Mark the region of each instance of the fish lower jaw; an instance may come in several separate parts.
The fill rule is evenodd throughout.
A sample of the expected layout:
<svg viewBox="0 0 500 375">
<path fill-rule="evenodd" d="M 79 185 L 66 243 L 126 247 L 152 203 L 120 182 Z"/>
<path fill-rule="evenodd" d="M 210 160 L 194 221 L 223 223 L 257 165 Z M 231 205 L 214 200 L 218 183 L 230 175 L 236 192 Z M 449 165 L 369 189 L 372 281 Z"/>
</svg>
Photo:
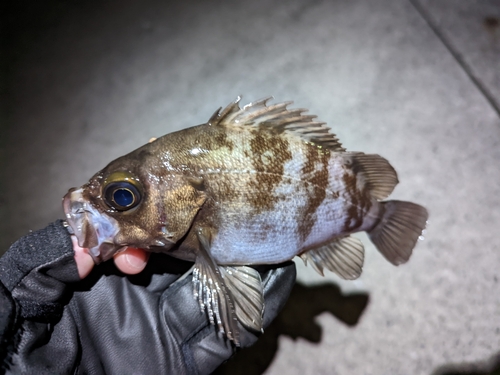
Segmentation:
<svg viewBox="0 0 500 375">
<path fill-rule="evenodd" d="M 101 243 L 97 246 L 89 248 L 89 253 L 92 257 L 95 263 L 98 264 L 102 262 L 110 259 L 116 254 L 126 249 L 128 247 L 126 246 L 116 244 L 111 241 L 106 241 Z"/>
<path fill-rule="evenodd" d="M 63 207 L 68 225 L 71 229 L 70 233 L 74 234 L 78 240 L 79 246 L 89 249 L 89 253 L 97 264 L 112 258 L 114 254 L 124 248 L 123 245 L 115 243 L 115 239 L 120 231 L 118 222 L 113 218 L 101 212 L 90 202 L 84 197 L 82 188 L 78 189 L 71 189 L 63 199 Z"/>
</svg>

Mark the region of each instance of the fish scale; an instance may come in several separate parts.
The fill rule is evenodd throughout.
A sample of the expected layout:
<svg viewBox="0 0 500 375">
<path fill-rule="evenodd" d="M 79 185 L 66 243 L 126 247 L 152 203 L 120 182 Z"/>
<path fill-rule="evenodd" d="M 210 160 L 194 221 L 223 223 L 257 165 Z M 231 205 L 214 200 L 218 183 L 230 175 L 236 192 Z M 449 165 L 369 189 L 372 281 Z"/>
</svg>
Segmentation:
<svg viewBox="0 0 500 375">
<path fill-rule="evenodd" d="M 63 205 L 67 220 L 81 246 L 87 246 L 96 264 L 104 261 L 128 246 L 158 252 L 194 262 L 193 280 L 194 294 L 212 322 L 235 344 L 239 346 L 239 331 L 236 320 L 249 330 L 261 331 L 264 302 L 259 273 L 251 265 L 281 263 L 298 255 L 321 274 L 327 269 L 346 279 L 354 279 L 361 274 L 364 256 L 363 244 L 350 233 L 365 231 L 383 256 L 396 265 L 406 262 L 425 226 L 428 215 L 426 208 L 410 202 L 386 200 L 398 182 L 396 173 L 388 161 L 380 156 L 346 151 L 328 127 L 300 109 L 287 110 L 288 103 L 268 105 L 269 98 L 240 107 L 238 100 L 212 116 L 207 123 L 163 136 L 110 163 L 79 189 L 71 189 L 64 198 Z"/>
</svg>

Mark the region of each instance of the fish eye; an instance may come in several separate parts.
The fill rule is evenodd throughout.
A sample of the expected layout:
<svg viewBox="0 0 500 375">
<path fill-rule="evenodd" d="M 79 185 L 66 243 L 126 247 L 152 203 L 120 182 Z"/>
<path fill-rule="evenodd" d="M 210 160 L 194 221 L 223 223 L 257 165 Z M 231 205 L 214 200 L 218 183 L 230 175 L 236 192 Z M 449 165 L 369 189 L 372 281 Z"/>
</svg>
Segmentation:
<svg viewBox="0 0 500 375">
<path fill-rule="evenodd" d="M 141 194 L 141 186 L 137 179 L 135 179 L 129 176 L 124 176 L 122 172 L 118 174 L 112 175 L 105 181 L 104 185 L 103 194 L 105 203 L 110 207 L 115 209 L 118 211 L 127 211 L 137 206 L 140 202 L 142 197 Z"/>
</svg>

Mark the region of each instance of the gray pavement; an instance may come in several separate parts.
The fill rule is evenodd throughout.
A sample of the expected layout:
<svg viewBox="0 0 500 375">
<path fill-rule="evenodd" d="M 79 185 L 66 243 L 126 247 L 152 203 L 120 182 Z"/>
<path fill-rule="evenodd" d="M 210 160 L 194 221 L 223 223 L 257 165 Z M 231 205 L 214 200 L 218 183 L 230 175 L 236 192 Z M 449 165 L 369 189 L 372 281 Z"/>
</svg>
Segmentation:
<svg viewBox="0 0 500 375">
<path fill-rule="evenodd" d="M 342 313 L 326 312 L 295 321 L 296 328 L 320 326 L 321 336 L 273 330 L 278 352 L 259 368 L 267 374 L 450 374 L 461 369 L 471 372 L 494 366 L 490 359 L 500 354 L 500 298 L 497 293 L 500 261 L 500 116 L 500 1 L 457 2 L 450 0 L 426 1 L 367 0 L 363 1 L 198 1 L 172 2 L 127 0 L 106 2 L 53 3 L 49 10 L 37 4 L 12 16 L 6 98 L 6 127 L 0 143 L 4 163 L 0 200 L 2 220 L 1 253 L 19 236 L 63 216 L 59 201 L 69 187 L 80 185 L 109 161 L 147 142 L 151 137 L 205 122 L 215 110 L 242 94 L 244 103 L 273 94 L 277 101 L 292 100 L 329 124 L 347 149 L 382 154 L 398 170 L 400 182 L 392 197 L 419 202 L 430 210 L 430 222 L 425 240 L 419 243 L 409 264 L 398 267 L 389 265 L 362 234 L 367 253 L 363 275 L 354 282 L 343 281 L 330 274 L 322 278 L 298 262 L 298 281 L 311 290 L 327 282 L 338 286 L 337 303 L 352 309 L 350 296 L 369 296 L 369 304 L 354 309 L 360 321 L 352 323 Z M 298 297 L 291 309 L 299 310 L 314 302 Z M 238 368 L 249 374 L 251 366 L 242 359 Z M 330 298 L 324 293 L 318 300 Z"/>
</svg>

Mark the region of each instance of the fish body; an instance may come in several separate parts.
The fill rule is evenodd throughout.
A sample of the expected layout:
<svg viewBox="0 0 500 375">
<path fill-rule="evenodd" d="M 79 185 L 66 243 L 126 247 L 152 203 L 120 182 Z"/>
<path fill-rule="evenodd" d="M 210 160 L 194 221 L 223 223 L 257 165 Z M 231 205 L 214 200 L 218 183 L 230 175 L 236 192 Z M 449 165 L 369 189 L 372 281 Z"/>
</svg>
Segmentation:
<svg viewBox="0 0 500 375">
<path fill-rule="evenodd" d="M 71 189 L 64 199 L 64 208 L 68 222 L 78 238 L 80 246 L 88 247 L 96 262 L 107 260 L 120 249 L 129 246 L 167 253 L 175 257 L 195 262 L 193 274 L 195 296 L 199 297 L 201 307 L 213 312 L 209 318 L 238 345 L 238 321 L 246 327 L 258 330 L 262 328 L 263 301 L 259 275 L 250 265 L 281 263 L 299 255 L 321 273 L 324 267 L 347 279 L 359 277 L 363 262 L 363 245 L 349 234 L 366 230 L 381 253 L 394 264 L 406 263 L 426 223 L 427 215 L 425 208 L 409 202 L 383 201 L 398 183 L 396 172 L 384 158 L 359 152 L 347 152 L 325 124 L 314 120 L 315 116 L 303 114 L 304 110 L 287 110 L 288 103 L 270 105 L 264 100 L 240 108 L 238 101 L 215 113 L 207 123 L 163 136 L 112 162 L 79 189 Z"/>
</svg>

